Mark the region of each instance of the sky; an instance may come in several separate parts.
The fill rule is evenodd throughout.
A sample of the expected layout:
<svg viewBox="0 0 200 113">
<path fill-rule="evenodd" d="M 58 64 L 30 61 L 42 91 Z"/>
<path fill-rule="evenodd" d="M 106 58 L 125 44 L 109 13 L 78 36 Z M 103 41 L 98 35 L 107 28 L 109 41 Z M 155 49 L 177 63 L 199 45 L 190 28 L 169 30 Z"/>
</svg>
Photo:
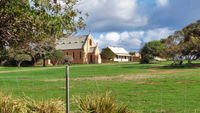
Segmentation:
<svg viewBox="0 0 200 113">
<path fill-rule="evenodd" d="M 181 30 L 183 27 L 200 19 L 200 10 L 199 3 L 200 5 L 200 0 L 80 0 L 76 7 L 80 10 L 89 14 L 89 16 L 86 20 L 87 26 L 85 30 L 77 33 L 77 35 L 87 34 L 91 33 L 100 47 L 100 48 L 104 48 L 108 46 L 113 46 L 122 47 L 129 51 L 138 51 L 146 43 L 154 40 L 158 40 L 162 38 L 166 38 L 170 35 L 174 33 L 174 31 Z"/>
</svg>

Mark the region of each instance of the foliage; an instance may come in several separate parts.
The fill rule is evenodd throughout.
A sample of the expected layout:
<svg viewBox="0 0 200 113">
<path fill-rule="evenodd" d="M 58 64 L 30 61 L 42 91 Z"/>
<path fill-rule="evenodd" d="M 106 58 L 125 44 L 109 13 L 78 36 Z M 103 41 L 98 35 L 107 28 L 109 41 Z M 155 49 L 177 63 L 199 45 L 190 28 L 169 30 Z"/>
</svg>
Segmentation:
<svg viewBox="0 0 200 113">
<path fill-rule="evenodd" d="M 140 61 L 141 64 L 147 64 L 151 63 L 151 62 L 154 58 L 155 57 L 151 54 L 145 54 Z"/>
<path fill-rule="evenodd" d="M 27 98 L 21 99 L 15 99 L 10 96 L 6 96 L 1 93 L 0 94 L 0 113 L 65 113 L 65 109 L 64 104 L 62 101 L 58 100 L 45 101 L 41 102 L 36 102 L 30 99 L 25 99 Z"/>
<path fill-rule="evenodd" d="M 8 57 L 8 54 L 6 49 L 0 49 L 0 65 L 3 65 L 6 61 Z"/>
<path fill-rule="evenodd" d="M 53 50 L 51 54 L 50 52 L 49 58 L 53 61 L 53 65 L 57 65 L 58 62 L 63 60 L 64 58 L 64 53 L 62 51 L 58 50 Z"/>
<path fill-rule="evenodd" d="M 18 67 L 20 67 L 22 62 L 25 61 L 31 61 L 32 60 L 31 56 L 30 56 L 26 54 L 25 53 L 23 49 L 24 48 L 9 48 L 8 51 L 9 58 L 14 59 L 16 62 Z"/>
<path fill-rule="evenodd" d="M 111 94 L 109 93 L 111 92 L 107 92 L 104 94 L 95 94 L 97 93 L 88 95 L 85 97 L 76 97 L 75 101 L 79 109 L 79 112 L 82 113 L 132 113 L 130 112 L 129 112 L 128 107 L 119 105 L 115 100 Z"/>
<path fill-rule="evenodd" d="M 162 43 L 167 47 L 161 51 L 161 56 L 168 59 L 173 61 L 173 64 L 180 64 L 178 65 L 182 64 L 183 60 L 182 50 L 184 49 L 181 44 L 183 41 L 183 40 L 180 36 L 176 35 L 172 35 L 170 36 L 166 39 L 162 39 L 161 42 Z M 177 34 L 178 34 L 178 32 L 174 33 Z"/>
<path fill-rule="evenodd" d="M 135 55 L 137 53 L 135 52 L 129 52 L 130 55 Z"/>
<path fill-rule="evenodd" d="M 30 4 L 29 0 L 1 0 L 0 3 L 0 46 L 4 47 L 7 46 L 12 47 L 10 46 L 27 45 L 33 42 L 35 43 L 46 37 L 55 39 L 56 38 L 74 33 L 77 29 L 81 29 L 85 27 L 84 20 L 83 16 L 81 11 L 74 9 L 74 5 L 75 5 L 77 1 L 67 1 L 66 0 L 65 5 L 55 4 L 48 1 L 50 0 L 33 0 Z"/>
<path fill-rule="evenodd" d="M 102 59 L 108 60 L 113 59 L 114 53 L 107 47 L 108 48 L 103 48 L 101 52 L 101 55 Z"/>
<path fill-rule="evenodd" d="M 50 55 L 54 52 L 55 48 L 55 44 L 54 40 L 47 38 L 45 38 L 39 42 L 35 43 L 34 42 L 31 46 L 32 49 L 31 50 L 33 53 L 32 57 L 33 56 L 35 55 L 35 57 L 42 58 L 43 60 L 43 67 L 44 67 L 46 66 L 45 61 L 47 56 L 52 56 Z M 30 54 L 32 54 L 31 52 Z"/>
<path fill-rule="evenodd" d="M 25 61 L 31 61 L 32 60 L 30 56 L 25 54 L 18 54 L 14 57 L 14 61 L 15 59 L 18 63 L 18 67 L 20 67 L 22 62 Z"/>
<path fill-rule="evenodd" d="M 62 5 L 58 3 L 49 2 L 49 0 L 31 0 L 33 1 L 25 0 L 0 0 L 0 51 L 9 48 L 15 48 L 19 46 L 23 49 L 24 53 L 32 57 L 33 61 L 36 62 L 37 58 L 43 58 L 43 66 L 45 66 L 45 60 L 47 55 L 54 50 L 55 46 L 55 39 L 62 37 L 67 37 L 75 32 L 79 29 L 84 29 L 86 25 L 85 26 L 84 20 L 87 15 L 81 13 L 81 11 L 74 8 L 77 2 L 76 0 L 65 1 Z"/>
<path fill-rule="evenodd" d="M 140 50 L 141 56 L 142 57 L 140 63 L 150 63 L 150 61 L 154 59 L 155 56 L 161 56 L 160 52 L 161 54 L 161 52 L 165 47 L 166 46 L 159 41 L 152 41 L 147 43 L 146 43 L 142 49 Z"/>
<path fill-rule="evenodd" d="M 196 60 L 196 59 L 200 58 L 200 25 L 200 21 L 195 22 L 183 28 L 182 30 L 178 31 L 175 32 L 174 35 L 168 37 L 167 39 L 161 41 L 167 46 L 166 50 L 163 51 L 165 57 L 169 57 L 170 58 L 179 64 L 182 64 L 183 60 L 186 59 L 187 59 L 189 64 L 190 62 L 191 64 L 192 60 Z"/>
</svg>

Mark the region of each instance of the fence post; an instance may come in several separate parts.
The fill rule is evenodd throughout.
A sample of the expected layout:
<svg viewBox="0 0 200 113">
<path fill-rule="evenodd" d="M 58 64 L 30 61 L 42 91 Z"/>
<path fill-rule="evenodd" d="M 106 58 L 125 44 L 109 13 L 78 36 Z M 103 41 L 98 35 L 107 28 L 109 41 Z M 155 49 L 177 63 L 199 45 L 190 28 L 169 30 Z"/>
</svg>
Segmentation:
<svg viewBox="0 0 200 113">
<path fill-rule="evenodd" d="M 69 99 L 69 67 L 70 67 L 68 63 L 66 66 L 66 113 L 70 113 L 69 110 L 70 112 Z"/>
</svg>

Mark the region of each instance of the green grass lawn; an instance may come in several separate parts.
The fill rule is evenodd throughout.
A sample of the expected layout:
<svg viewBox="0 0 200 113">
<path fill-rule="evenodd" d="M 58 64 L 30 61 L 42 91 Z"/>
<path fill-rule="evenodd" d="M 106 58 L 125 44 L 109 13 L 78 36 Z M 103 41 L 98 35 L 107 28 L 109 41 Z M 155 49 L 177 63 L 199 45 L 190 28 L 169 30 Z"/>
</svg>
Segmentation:
<svg viewBox="0 0 200 113">
<path fill-rule="evenodd" d="M 116 98 L 118 102 L 124 105 L 127 105 L 130 109 L 145 113 L 200 113 L 200 69 L 198 65 L 192 66 L 175 67 L 171 67 L 167 66 L 171 62 L 163 62 L 165 63 L 150 64 L 126 63 L 101 64 L 99 65 L 95 64 L 87 65 L 72 65 L 70 68 L 70 92 L 71 106 L 72 110 L 76 109 L 75 105 L 73 104 L 72 97 L 77 95 L 84 96 L 89 93 L 96 92 L 100 92 L 111 91 Z M 6 94 L 10 94 L 16 97 L 28 96 L 36 100 L 46 100 L 54 98 L 59 98 L 65 100 L 65 80 L 64 82 L 65 74 L 65 66 L 60 66 L 58 67 L 45 67 L 47 68 L 37 67 L 18 68 L 12 67 L 0 67 L 0 91 Z"/>
</svg>

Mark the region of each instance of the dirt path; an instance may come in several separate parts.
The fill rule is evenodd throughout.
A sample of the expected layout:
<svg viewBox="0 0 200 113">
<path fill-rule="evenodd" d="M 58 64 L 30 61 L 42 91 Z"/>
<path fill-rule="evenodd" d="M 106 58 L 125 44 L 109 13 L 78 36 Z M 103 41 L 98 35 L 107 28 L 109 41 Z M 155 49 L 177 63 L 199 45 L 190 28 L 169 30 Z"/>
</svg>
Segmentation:
<svg viewBox="0 0 200 113">
<path fill-rule="evenodd" d="M 151 72 L 147 73 L 143 73 L 131 74 L 127 74 L 115 76 L 103 76 L 91 77 L 87 77 L 73 78 L 69 79 L 75 81 L 92 80 L 90 81 L 95 80 L 121 80 L 119 81 L 123 80 L 125 81 L 128 80 L 138 80 L 145 79 L 154 78 L 161 77 L 165 77 L 167 76 L 162 74 L 167 74 L 180 72 L 184 72 L 186 71 L 176 70 L 167 70 L 163 71 L 159 70 L 148 70 Z M 46 82 L 52 82 L 61 81 L 65 81 L 64 77 L 63 79 L 53 79 L 43 80 Z"/>
<path fill-rule="evenodd" d="M 105 76 L 91 77 L 86 77 L 76 78 L 72 78 L 69 80 L 76 81 L 91 80 L 91 81 L 94 80 L 128 80 L 139 79 L 143 79 L 155 77 L 156 76 L 148 75 L 131 75 L 133 76 L 129 75 L 121 75 L 117 76 Z M 53 79 L 43 80 L 46 82 L 54 82 L 61 81 L 65 81 L 64 77 L 63 79 Z"/>
</svg>

